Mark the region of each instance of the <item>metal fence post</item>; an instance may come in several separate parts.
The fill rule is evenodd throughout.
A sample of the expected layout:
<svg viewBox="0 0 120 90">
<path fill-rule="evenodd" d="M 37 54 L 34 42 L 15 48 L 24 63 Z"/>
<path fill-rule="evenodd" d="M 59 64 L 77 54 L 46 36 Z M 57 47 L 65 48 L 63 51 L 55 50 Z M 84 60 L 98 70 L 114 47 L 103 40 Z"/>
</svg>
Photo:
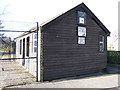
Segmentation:
<svg viewBox="0 0 120 90">
<path fill-rule="evenodd" d="M 36 60 L 36 80 L 38 83 L 38 34 L 39 26 L 38 22 L 36 22 L 37 24 L 37 32 L 36 30 L 37 34 L 37 47 Z"/>
</svg>

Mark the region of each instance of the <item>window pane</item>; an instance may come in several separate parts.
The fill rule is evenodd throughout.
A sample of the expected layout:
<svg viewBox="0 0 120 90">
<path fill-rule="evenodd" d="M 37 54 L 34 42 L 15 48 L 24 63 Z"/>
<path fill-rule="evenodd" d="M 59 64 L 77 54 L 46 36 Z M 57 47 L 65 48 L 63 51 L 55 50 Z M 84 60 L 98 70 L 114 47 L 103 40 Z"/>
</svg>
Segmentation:
<svg viewBox="0 0 120 90">
<path fill-rule="evenodd" d="M 104 50 L 104 36 L 100 35 L 99 42 L 99 51 L 103 52 Z"/>
<path fill-rule="evenodd" d="M 78 27 L 78 36 L 86 36 L 86 28 L 84 27 Z"/>
<path fill-rule="evenodd" d="M 85 37 L 78 37 L 78 44 L 85 44 Z"/>
<path fill-rule="evenodd" d="M 100 51 L 104 51 L 104 49 L 103 44 L 100 44 Z"/>
<path fill-rule="evenodd" d="M 37 50 L 37 47 L 34 47 L 34 51 L 36 54 Z"/>
<path fill-rule="evenodd" d="M 37 34 L 34 34 L 34 39 L 37 39 Z"/>
<path fill-rule="evenodd" d="M 37 46 L 37 41 L 34 41 L 34 46 Z"/>
<path fill-rule="evenodd" d="M 86 13 L 84 12 L 78 11 L 78 16 L 84 18 L 86 17 Z"/>
<path fill-rule="evenodd" d="M 84 18 L 79 17 L 79 23 L 84 24 L 85 24 L 85 22 Z"/>
<path fill-rule="evenodd" d="M 22 40 L 20 40 L 20 55 L 22 52 Z"/>
</svg>

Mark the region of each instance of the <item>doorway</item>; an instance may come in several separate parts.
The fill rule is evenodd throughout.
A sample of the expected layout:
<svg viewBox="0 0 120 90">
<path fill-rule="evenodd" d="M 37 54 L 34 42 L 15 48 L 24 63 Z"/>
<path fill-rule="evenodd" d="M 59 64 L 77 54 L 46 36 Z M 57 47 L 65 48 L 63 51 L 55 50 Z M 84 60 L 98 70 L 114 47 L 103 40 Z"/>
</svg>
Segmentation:
<svg viewBox="0 0 120 90">
<path fill-rule="evenodd" d="M 22 57 L 23 59 L 22 64 L 24 67 L 25 63 L 25 37 L 23 40 L 23 53 Z"/>
</svg>

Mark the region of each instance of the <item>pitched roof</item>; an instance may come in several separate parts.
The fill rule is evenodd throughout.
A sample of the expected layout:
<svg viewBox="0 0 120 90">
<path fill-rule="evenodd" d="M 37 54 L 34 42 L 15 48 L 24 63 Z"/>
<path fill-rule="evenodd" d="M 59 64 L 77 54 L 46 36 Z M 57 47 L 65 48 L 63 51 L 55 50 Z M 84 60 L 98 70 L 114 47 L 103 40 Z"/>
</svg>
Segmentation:
<svg viewBox="0 0 120 90">
<path fill-rule="evenodd" d="M 89 14 L 90 16 L 91 14 L 92 19 L 105 31 L 106 32 L 107 36 L 110 36 L 110 32 L 105 26 L 95 15 L 83 2 L 81 5 Z"/>
<path fill-rule="evenodd" d="M 105 26 L 95 15 L 84 3 L 82 3 L 77 6 L 69 10 L 61 15 L 58 16 L 54 18 L 47 21 L 46 23 L 40 24 L 40 26 L 44 27 L 60 19 L 61 18 L 62 18 L 68 13 L 75 9 L 75 8 L 80 7 L 84 9 L 92 18 L 98 25 L 100 27 L 106 32 L 107 36 L 110 36 L 110 32 Z"/>
<path fill-rule="evenodd" d="M 45 27 L 48 25 L 49 25 L 57 21 L 62 18 L 68 13 L 75 9 L 75 8 L 80 7 L 86 11 L 89 15 L 90 17 L 91 15 L 91 17 L 98 25 L 100 27 L 104 30 L 108 37 L 109 35 L 110 37 L 110 32 L 104 25 L 95 15 L 84 3 L 82 3 L 77 6 L 73 8 L 62 14 L 57 16 L 50 19 L 45 22 L 41 23 L 39 26 L 44 28 Z M 35 31 L 36 30 L 36 26 L 33 27 L 28 31 L 32 32 L 30 31 Z M 19 36 L 25 35 L 23 34 L 27 34 L 30 32 L 26 32 L 21 35 Z"/>
</svg>

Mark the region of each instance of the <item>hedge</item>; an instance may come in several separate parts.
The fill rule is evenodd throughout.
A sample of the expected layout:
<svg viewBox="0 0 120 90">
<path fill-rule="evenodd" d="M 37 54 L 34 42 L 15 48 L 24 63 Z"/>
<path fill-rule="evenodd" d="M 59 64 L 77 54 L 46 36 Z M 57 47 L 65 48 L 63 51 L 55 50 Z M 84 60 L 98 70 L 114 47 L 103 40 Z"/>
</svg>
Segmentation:
<svg viewBox="0 0 120 90">
<path fill-rule="evenodd" d="M 107 51 L 107 62 L 113 64 L 120 64 L 120 51 Z"/>
</svg>

